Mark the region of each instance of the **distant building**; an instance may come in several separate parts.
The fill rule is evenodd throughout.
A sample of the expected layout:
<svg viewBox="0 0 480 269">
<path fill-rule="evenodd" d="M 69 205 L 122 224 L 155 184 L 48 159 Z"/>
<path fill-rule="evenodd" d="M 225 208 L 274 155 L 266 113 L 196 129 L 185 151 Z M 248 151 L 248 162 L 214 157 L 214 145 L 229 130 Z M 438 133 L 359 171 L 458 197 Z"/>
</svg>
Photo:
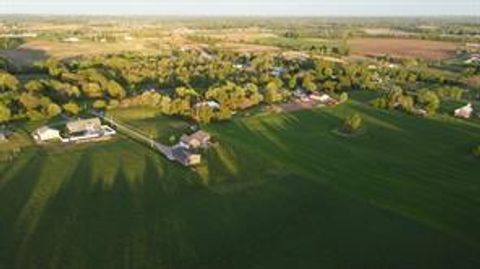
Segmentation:
<svg viewBox="0 0 480 269">
<path fill-rule="evenodd" d="M 47 126 L 43 126 L 35 130 L 32 134 L 33 138 L 38 142 L 43 142 L 53 140 L 61 140 L 60 131 L 56 129 L 51 128 Z"/>
<path fill-rule="evenodd" d="M 473 111 L 473 108 L 470 102 L 469 104 L 465 105 L 465 106 L 455 110 L 454 113 L 455 117 L 467 119 L 469 119 Z"/>
<path fill-rule="evenodd" d="M 89 119 L 83 119 L 69 122 L 66 125 L 67 132 L 69 136 L 68 139 L 65 139 L 65 142 L 75 142 L 79 141 L 92 140 L 103 137 L 107 137 L 115 135 L 116 131 L 109 126 L 102 124 L 99 118 L 91 118 Z"/>
<path fill-rule="evenodd" d="M 89 119 L 85 119 L 68 122 L 66 125 L 67 130 L 69 134 L 74 134 L 90 132 L 97 132 L 102 130 L 102 126 L 101 122 L 99 118 L 91 118 Z"/>
<path fill-rule="evenodd" d="M 70 43 L 75 43 L 80 41 L 80 39 L 76 37 L 70 37 L 63 39 L 63 42 Z"/>
<path fill-rule="evenodd" d="M 337 103 L 339 102 L 335 99 L 326 94 L 316 95 L 318 94 L 312 94 L 308 97 L 311 99 L 319 102 L 322 104 L 331 106 L 339 104 Z"/>
<path fill-rule="evenodd" d="M 278 77 L 282 75 L 285 71 L 283 67 L 274 67 L 272 71 L 271 70 L 271 75 Z"/>
<path fill-rule="evenodd" d="M 480 43 L 466 43 L 465 48 L 467 52 L 472 53 L 480 52 Z"/>
<path fill-rule="evenodd" d="M 421 108 L 413 108 L 412 111 L 413 114 L 417 116 L 423 117 L 427 115 L 428 114 L 426 110 Z"/>
<path fill-rule="evenodd" d="M 1 130 L 0 131 L 0 143 L 8 141 L 7 140 L 7 135 L 5 131 Z"/>
<path fill-rule="evenodd" d="M 208 101 L 202 102 L 195 104 L 195 106 L 193 107 L 197 108 L 203 106 L 207 106 L 215 110 L 216 109 L 220 109 L 220 104 L 218 102 L 214 101 L 210 101 L 212 100 Z"/>
<path fill-rule="evenodd" d="M 180 139 L 180 145 L 186 148 L 193 148 L 204 147 L 208 146 L 211 137 L 208 133 L 200 130 L 190 135 L 183 135 Z"/>
<path fill-rule="evenodd" d="M 174 147 L 172 150 L 172 154 L 175 160 L 184 165 L 185 166 L 190 166 L 197 165 L 201 163 L 201 155 L 199 154 L 193 153 L 188 150 L 188 149 L 181 146 L 177 146 L 179 147 Z"/>
<path fill-rule="evenodd" d="M 480 54 L 474 54 L 470 56 L 470 58 L 464 61 L 465 64 L 469 64 L 476 63 L 480 62 Z"/>
</svg>

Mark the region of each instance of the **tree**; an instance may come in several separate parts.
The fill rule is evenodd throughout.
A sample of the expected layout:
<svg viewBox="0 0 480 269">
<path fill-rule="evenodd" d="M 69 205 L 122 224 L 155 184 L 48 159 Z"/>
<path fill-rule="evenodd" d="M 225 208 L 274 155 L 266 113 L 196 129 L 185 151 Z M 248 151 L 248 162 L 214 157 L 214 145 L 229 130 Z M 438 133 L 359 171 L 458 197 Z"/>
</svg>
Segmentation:
<svg viewBox="0 0 480 269">
<path fill-rule="evenodd" d="M 270 104 L 272 104 L 278 102 L 282 100 L 282 95 L 279 91 L 279 88 L 276 83 L 272 82 L 269 82 L 266 87 L 265 96 L 265 101 Z"/>
<path fill-rule="evenodd" d="M 216 118 L 221 121 L 230 119 L 232 115 L 232 113 L 230 109 L 226 107 L 221 107 L 219 111 L 216 114 Z"/>
<path fill-rule="evenodd" d="M 110 96 L 117 99 L 122 99 L 125 97 L 126 93 L 122 86 L 120 84 L 113 80 L 110 80 L 107 84 L 107 91 Z"/>
<path fill-rule="evenodd" d="M 359 130 L 362 125 L 363 121 L 362 117 L 358 113 L 354 113 L 346 118 L 344 123 L 343 126 L 343 130 L 349 133 L 353 133 Z"/>
<path fill-rule="evenodd" d="M 370 100 L 370 104 L 374 107 L 382 109 L 385 109 L 387 106 L 387 100 L 383 97 L 378 97 L 380 98 L 376 98 L 371 101 Z"/>
<path fill-rule="evenodd" d="M 93 108 L 98 109 L 104 109 L 108 106 L 107 105 L 106 101 L 99 99 L 100 100 L 95 100 L 92 105 Z"/>
<path fill-rule="evenodd" d="M 97 98 L 102 97 L 103 94 L 102 91 L 101 87 L 96 83 L 84 83 L 82 86 L 82 90 L 85 95 L 90 98 Z"/>
<path fill-rule="evenodd" d="M 23 106 L 25 109 L 29 110 L 34 109 L 40 106 L 41 105 L 41 101 L 39 97 L 38 96 L 31 93 L 27 93 L 25 92 L 20 95 L 19 101 Z"/>
<path fill-rule="evenodd" d="M 0 103 L 0 123 L 9 121 L 11 117 L 11 113 L 10 109 L 6 106 Z"/>
<path fill-rule="evenodd" d="M 289 78 L 289 82 L 288 84 L 290 89 L 293 90 L 297 87 L 297 80 L 296 76 L 291 76 L 290 80 Z"/>
<path fill-rule="evenodd" d="M 31 80 L 25 85 L 25 89 L 30 92 L 39 92 L 43 90 L 44 88 L 44 86 L 42 82 L 38 80 Z"/>
<path fill-rule="evenodd" d="M 71 102 L 64 104 L 63 107 L 65 111 L 73 115 L 77 115 L 81 110 L 81 109 L 77 104 L 73 102 Z"/>
<path fill-rule="evenodd" d="M 474 156 L 478 157 L 479 159 L 480 157 L 480 145 L 478 146 L 477 146 L 473 149 L 472 153 L 473 151 Z"/>
<path fill-rule="evenodd" d="M 46 109 L 46 113 L 49 118 L 55 117 L 56 116 L 60 114 L 62 110 L 60 106 L 54 103 L 50 103 L 47 107 Z"/>
<path fill-rule="evenodd" d="M 414 99 L 410 96 L 406 95 L 402 95 L 398 98 L 398 102 L 402 109 L 403 109 L 408 112 L 412 112 L 412 111 L 414 107 Z"/>
<path fill-rule="evenodd" d="M 4 72 L 0 72 L 0 92 L 10 91 L 14 91 L 18 89 L 19 82 L 16 77 L 8 73 Z"/>
<path fill-rule="evenodd" d="M 211 120 L 214 116 L 214 112 L 212 108 L 206 105 L 201 105 L 203 106 L 198 106 L 194 111 L 194 117 L 198 122 L 205 123 L 210 123 Z"/>
<path fill-rule="evenodd" d="M 437 109 L 439 108 L 440 102 L 440 101 L 437 95 L 432 91 L 425 89 L 423 89 L 418 92 L 417 98 L 418 102 L 424 105 L 424 107 L 428 114 L 435 114 Z"/>
<path fill-rule="evenodd" d="M 347 92 L 342 92 L 340 95 L 339 100 L 340 98 L 339 102 L 341 103 L 345 103 L 344 102 L 348 101 L 348 99 L 349 97 Z"/>
<path fill-rule="evenodd" d="M 324 82 L 322 86 L 323 90 L 329 92 L 333 92 L 336 88 L 336 84 L 337 84 L 336 82 L 331 80 L 328 80 Z"/>
<path fill-rule="evenodd" d="M 305 75 L 302 82 L 302 87 L 309 92 L 313 92 L 317 90 L 317 86 L 312 75 L 309 73 Z"/>
</svg>

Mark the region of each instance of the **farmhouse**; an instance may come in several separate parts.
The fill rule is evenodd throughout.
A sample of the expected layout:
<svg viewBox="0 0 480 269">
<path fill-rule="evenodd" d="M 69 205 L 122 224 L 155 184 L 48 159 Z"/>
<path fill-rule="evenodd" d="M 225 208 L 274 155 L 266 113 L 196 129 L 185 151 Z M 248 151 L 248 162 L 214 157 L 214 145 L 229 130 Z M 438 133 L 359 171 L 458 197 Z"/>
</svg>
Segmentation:
<svg viewBox="0 0 480 269">
<path fill-rule="evenodd" d="M 200 130 L 190 135 L 183 135 L 180 139 L 180 144 L 182 147 L 189 148 L 193 148 L 204 147 L 208 146 L 211 137 L 208 133 Z"/>
<path fill-rule="evenodd" d="M 190 166 L 200 164 L 201 160 L 201 155 L 199 154 L 193 153 L 188 150 L 188 149 L 181 146 L 177 146 L 172 149 L 172 154 L 175 160 L 176 160 L 185 166 Z"/>
<path fill-rule="evenodd" d="M 75 141 L 93 139 L 106 136 L 110 136 L 116 134 L 116 131 L 110 127 L 106 125 L 102 125 L 99 118 L 91 118 L 89 119 L 83 119 L 70 122 L 66 124 L 66 128 L 69 136 L 68 141 Z"/>
<path fill-rule="evenodd" d="M 43 142 L 53 140 L 61 140 L 60 131 L 56 129 L 51 128 L 47 126 L 43 126 L 35 130 L 32 134 L 33 138 L 38 142 Z"/>
<path fill-rule="evenodd" d="M 473 108 L 471 104 L 472 103 L 470 103 L 465 106 L 457 109 L 454 112 L 455 117 L 461 118 L 468 119 L 470 118 L 472 111 L 473 113 Z"/>
</svg>

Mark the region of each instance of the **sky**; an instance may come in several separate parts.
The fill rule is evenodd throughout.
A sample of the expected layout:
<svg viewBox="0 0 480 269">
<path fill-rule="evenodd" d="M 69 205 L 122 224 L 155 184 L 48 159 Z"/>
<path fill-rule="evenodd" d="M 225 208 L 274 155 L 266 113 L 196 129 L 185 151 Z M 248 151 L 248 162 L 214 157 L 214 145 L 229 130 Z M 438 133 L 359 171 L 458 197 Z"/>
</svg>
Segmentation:
<svg viewBox="0 0 480 269">
<path fill-rule="evenodd" d="M 129 0 L 0 0 L 0 14 L 60 14 L 67 15 L 71 14 L 94 15 L 204 15 L 269 16 L 381 16 L 414 16 L 425 15 L 429 16 L 444 15 L 459 15 L 480 16 L 480 0 L 370 0 L 139 0 L 135 1 Z"/>
</svg>

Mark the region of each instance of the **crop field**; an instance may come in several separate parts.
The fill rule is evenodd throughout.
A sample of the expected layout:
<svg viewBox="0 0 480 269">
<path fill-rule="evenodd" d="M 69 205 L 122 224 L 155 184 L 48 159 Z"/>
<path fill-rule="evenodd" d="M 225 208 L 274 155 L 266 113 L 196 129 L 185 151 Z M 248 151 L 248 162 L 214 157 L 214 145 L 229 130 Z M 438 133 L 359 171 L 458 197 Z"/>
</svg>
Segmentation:
<svg viewBox="0 0 480 269">
<path fill-rule="evenodd" d="M 429 60 L 436 60 L 449 58 L 455 56 L 456 50 L 459 45 L 451 42 L 408 39 L 394 38 L 360 38 L 349 40 L 348 42 L 354 55 L 369 56 L 373 56 L 387 54 L 397 57 L 406 57 L 421 58 Z"/>
<path fill-rule="evenodd" d="M 480 139 L 480 123 L 441 118 L 421 119 L 400 113 L 377 110 L 361 102 L 363 96 L 353 96 L 356 100 L 335 108 L 324 108 L 277 114 L 267 114 L 236 118 L 229 123 L 217 123 L 204 126 L 219 143 L 205 151 L 203 164 L 193 170 L 170 162 L 141 144 L 122 136 L 107 142 L 63 148 L 27 148 L 11 163 L 0 163 L 0 268 L 319 268 L 400 268 L 479 268 L 480 262 L 480 166 L 468 152 Z M 159 137 L 189 127 L 183 120 L 163 118 L 147 111 L 114 112 L 115 117 L 144 130 L 156 130 Z M 354 111 L 361 113 L 366 121 L 367 133 L 355 138 L 339 137 L 332 131 L 340 125 L 344 117 Z"/>
<path fill-rule="evenodd" d="M 164 42 L 159 39 L 151 40 L 145 39 L 143 40 L 126 41 L 118 42 L 106 43 L 83 41 L 76 43 L 69 43 L 56 41 L 40 40 L 33 40 L 26 43 L 17 48 L 0 52 L 0 54 L 6 57 L 15 63 L 21 65 L 30 64 L 36 61 L 45 60 L 51 57 L 59 59 L 73 58 L 83 56 L 93 56 L 126 52 L 138 52 L 151 53 L 158 52 L 158 49 L 165 48 L 166 42 Z"/>
</svg>

